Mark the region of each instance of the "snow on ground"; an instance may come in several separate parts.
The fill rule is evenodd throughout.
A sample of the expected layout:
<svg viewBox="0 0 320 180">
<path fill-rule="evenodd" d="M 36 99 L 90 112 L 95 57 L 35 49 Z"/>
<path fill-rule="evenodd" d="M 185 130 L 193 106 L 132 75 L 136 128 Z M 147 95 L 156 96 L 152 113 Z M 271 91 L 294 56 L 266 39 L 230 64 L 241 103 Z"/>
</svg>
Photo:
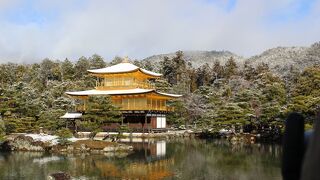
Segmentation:
<svg viewBox="0 0 320 180">
<path fill-rule="evenodd" d="M 54 135 L 40 134 L 26 134 L 24 135 L 32 138 L 33 138 L 34 141 L 48 142 L 54 145 L 57 144 L 58 144 L 58 139 L 59 137 Z M 74 142 L 80 140 L 85 140 L 89 138 L 79 138 L 71 137 L 73 138 L 68 138 L 69 141 Z"/>
<path fill-rule="evenodd" d="M 43 134 L 28 134 L 24 135 L 32 138 L 34 139 L 32 140 L 44 142 L 49 142 L 58 138 L 58 136 Z"/>
</svg>

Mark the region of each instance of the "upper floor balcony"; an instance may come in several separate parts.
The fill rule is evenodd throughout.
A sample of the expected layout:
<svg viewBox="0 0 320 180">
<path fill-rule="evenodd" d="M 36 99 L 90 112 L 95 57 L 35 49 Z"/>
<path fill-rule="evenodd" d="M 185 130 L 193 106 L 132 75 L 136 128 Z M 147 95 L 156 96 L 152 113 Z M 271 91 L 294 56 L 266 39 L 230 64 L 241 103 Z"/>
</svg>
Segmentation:
<svg viewBox="0 0 320 180">
<path fill-rule="evenodd" d="M 166 106 L 144 105 L 137 105 L 129 104 L 131 105 L 122 106 L 118 106 L 120 111 L 138 111 L 136 110 L 142 111 L 140 110 L 147 111 L 159 111 L 172 112 L 174 111 L 174 107 Z M 86 105 L 82 104 L 83 105 L 77 105 L 76 107 L 76 111 L 78 111 L 83 112 L 87 110 Z"/>
<path fill-rule="evenodd" d="M 96 86 L 95 88 L 99 90 L 108 90 L 125 89 L 141 88 L 144 89 L 155 89 L 155 85 L 151 83 L 148 81 L 143 81 L 132 78 L 121 78 L 117 79 L 98 79 L 96 82 Z"/>
</svg>

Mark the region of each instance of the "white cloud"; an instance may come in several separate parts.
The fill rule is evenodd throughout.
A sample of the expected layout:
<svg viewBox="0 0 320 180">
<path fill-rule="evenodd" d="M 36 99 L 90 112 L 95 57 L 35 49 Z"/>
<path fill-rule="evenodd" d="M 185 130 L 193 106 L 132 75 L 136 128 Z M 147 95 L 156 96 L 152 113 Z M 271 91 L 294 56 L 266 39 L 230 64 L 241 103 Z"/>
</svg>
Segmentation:
<svg viewBox="0 0 320 180">
<path fill-rule="evenodd" d="M 51 11 L 58 10 L 59 14 L 56 20 L 39 25 L 34 23 L 20 24 L 0 19 L 0 35 L 0 61 L 17 60 L 21 62 L 38 61 L 44 57 L 64 59 L 66 57 L 75 59 L 83 55 L 89 56 L 96 52 L 109 60 L 116 55 L 122 56 L 127 55 L 132 58 L 143 58 L 154 54 L 172 52 L 178 50 L 229 50 L 241 55 L 249 56 L 259 53 L 265 49 L 280 46 L 305 46 L 320 40 L 319 7 L 319 0 L 310 14 L 295 21 L 285 21 L 281 23 L 274 23 L 269 19 L 275 12 L 290 8 L 294 9 L 297 4 L 295 0 L 266 0 L 262 1 L 248 0 L 239 0 L 231 11 L 224 10 L 225 3 L 209 3 L 205 1 L 187 0 L 135 0 L 128 0 L 106 1 L 88 1 L 82 6 L 75 9 L 73 3 L 64 4 L 60 0 L 58 4 L 48 1 L 36 7 Z"/>
</svg>

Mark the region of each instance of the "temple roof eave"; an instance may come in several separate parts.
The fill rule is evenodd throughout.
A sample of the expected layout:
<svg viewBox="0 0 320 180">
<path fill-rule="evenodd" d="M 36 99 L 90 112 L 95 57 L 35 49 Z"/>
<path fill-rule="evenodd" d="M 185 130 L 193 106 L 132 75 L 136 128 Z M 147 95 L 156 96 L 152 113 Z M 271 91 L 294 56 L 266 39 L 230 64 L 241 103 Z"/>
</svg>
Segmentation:
<svg viewBox="0 0 320 180">
<path fill-rule="evenodd" d="M 157 93 L 157 94 L 169 97 L 174 98 L 178 98 L 183 96 L 181 95 L 175 94 L 165 93 L 157 91 L 154 92 Z"/>
<path fill-rule="evenodd" d="M 161 77 L 162 75 L 163 74 L 153 72 L 142 68 L 138 69 L 145 74 L 156 77 Z"/>
<path fill-rule="evenodd" d="M 95 90 L 97 89 L 81 91 L 70 92 L 66 92 L 66 94 L 70 95 L 79 96 L 98 95 L 121 95 L 132 94 L 136 94 L 147 93 L 153 91 L 152 89 L 143 89 L 135 88 L 137 89 L 121 90 Z"/>
<path fill-rule="evenodd" d="M 82 113 L 68 113 L 68 112 L 62 116 L 59 117 L 62 119 L 78 119 L 82 117 Z"/>
<path fill-rule="evenodd" d="M 161 96 L 164 96 L 172 98 L 177 98 L 182 96 L 183 95 L 172 94 L 159 92 L 153 89 L 142 89 L 136 88 L 138 89 L 120 90 L 94 90 L 96 89 L 83 91 L 70 92 L 66 92 L 67 95 L 74 96 L 81 96 L 100 95 L 124 95 L 141 94 L 151 93 L 153 92 Z"/>
</svg>

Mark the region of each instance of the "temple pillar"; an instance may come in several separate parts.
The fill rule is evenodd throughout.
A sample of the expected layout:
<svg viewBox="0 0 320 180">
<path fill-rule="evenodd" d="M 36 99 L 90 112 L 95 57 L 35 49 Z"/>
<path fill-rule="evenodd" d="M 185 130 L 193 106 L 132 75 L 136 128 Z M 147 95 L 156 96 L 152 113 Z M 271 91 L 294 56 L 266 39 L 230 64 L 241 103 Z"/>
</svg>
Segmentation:
<svg viewBox="0 0 320 180">
<path fill-rule="evenodd" d="M 147 114 L 145 114 L 145 121 L 143 125 L 142 124 L 143 132 L 144 134 L 145 132 L 145 125 L 147 125 Z"/>
</svg>

